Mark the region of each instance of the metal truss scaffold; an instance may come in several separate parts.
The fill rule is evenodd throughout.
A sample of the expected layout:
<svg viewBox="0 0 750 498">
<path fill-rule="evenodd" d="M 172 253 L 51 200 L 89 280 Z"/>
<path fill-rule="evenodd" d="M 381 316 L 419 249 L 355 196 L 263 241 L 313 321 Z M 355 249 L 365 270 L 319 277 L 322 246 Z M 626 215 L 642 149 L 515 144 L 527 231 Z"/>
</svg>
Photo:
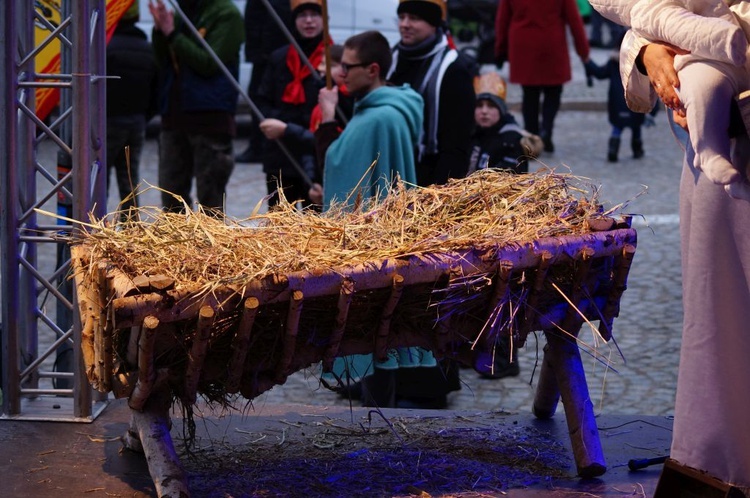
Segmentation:
<svg viewBox="0 0 750 498">
<path fill-rule="evenodd" d="M 2 304 L 0 374 L 2 382 L 2 419 L 92 421 L 103 407 L 105 400 L 93 393 L 83 372 L 80 351 L 80 327 L 74 317 L 74 298 L 69 278 L 70 264 L 69 250 L 60 237 L 79 227 L 71 220 L 88 220 L 89 212 L 101 217 L 106 206 L 106 126 L 105 75 L 106 25 L 105 0 L 6 0 L 0 8 L 0 47 L 3 52 L 0 81 L 0 114 L 5 118 L 0 140 L 0 298 Z M 45 119 L 38 118 L 37 103 L 44 92 L 59 92 L 58 109 Z M 38 60 L 56 53 L 60 56 L 60 71 L 43 72 Z"/>
</svg>

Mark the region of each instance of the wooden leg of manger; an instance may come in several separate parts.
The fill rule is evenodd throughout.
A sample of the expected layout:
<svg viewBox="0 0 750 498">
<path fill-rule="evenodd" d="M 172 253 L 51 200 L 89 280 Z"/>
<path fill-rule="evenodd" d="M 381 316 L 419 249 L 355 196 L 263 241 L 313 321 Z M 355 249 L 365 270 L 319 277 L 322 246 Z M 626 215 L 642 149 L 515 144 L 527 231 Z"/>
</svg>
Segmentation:
<svg viewBox="0 0 750 498">
<path fill-rule="evenodd" d="M 544 350 L 544 354 L 532 409 L 533 415 L 540 419 L 548 419 L 552 417 L 556 411 L 560 395 L 555 372 L 553 368 L 551 354 L 549 351 L 549 345 L 545 345 Z"/>
<path fill-rule="evenodd" d="M 176 454 L 170 433 L 171 420 L 169 414 L 172 399 L 169 387 L 164 383 L 154 389 L 144 405 L 142 411 L 131 410 L 131 418 L 130 427 L 125 438 L 125 445 L 130 449 L 143 452 L 147 460 L 150 474 L 154 483 L 159 498 L 190 498 L 186 476 Z"/>
<path fill-rule="evenodd" d="M 544 356 L 546 364 L 548 360 L 556 381 L 565 412 L 572 447 L 579 476 L 589 478 L 599 476 L 605 473 L 606 467 L 593 408 L 593 404 L 589 394 L 579 349 L 574 338 L 555 331 L 545 331 L 548 346 Z"/>
</svg>

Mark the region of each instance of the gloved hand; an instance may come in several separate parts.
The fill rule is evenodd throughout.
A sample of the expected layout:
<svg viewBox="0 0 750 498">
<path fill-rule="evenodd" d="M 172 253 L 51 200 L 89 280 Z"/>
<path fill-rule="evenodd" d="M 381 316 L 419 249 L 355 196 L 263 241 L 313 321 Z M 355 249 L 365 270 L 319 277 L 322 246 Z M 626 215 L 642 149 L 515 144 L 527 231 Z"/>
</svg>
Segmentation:
<svg viewBox="0 0 750 498">
<path fill-rule="evenodd" d="M 645 117 L 643 125 L 644 127 L 649 128 L 655 126 L 655 121 L 654 116 L 650 115 L 652 114 L 647 114 Z"/>
<path fill-rule="evenodd" d="M 495 64 L 499 72 L 500 71 L 501 71 L 503 66 L 506 61 L 506 57 L 504 56 L 496 56 L 495 59 Z"/>
</svg>

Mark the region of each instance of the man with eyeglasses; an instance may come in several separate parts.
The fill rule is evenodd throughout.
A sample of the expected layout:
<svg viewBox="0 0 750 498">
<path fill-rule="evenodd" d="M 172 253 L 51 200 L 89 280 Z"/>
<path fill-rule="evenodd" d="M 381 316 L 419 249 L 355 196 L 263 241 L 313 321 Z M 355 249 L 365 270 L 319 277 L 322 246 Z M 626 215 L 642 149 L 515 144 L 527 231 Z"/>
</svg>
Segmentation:
<svg viewBox="0 0 750 498">
<path fill-rule="evenodd" d="M 310 178 L 315 178 L 316 170 L 314 148 L 301 134 L 308 128 L 312 111 L 316 105 L 319 85 L 295 48 L 290 44 L 278 49 L 271 54 L 259 89 L 256 103 L 266 119 L 260 123 L 260 129 L 268 140 L 265 145 L 262 158 L 264 172 L 266 176 L 269 208 L 279 203 L 278 188 L 283 188 L 286 199 L 292 202 L 300 200 L 303 206 L 309 205 L 308 186 L 302 176 L 275 141 L 280 140 Z M 313 67 L 317 67 L 324 56 L 322 0 L 291 0 L 292 16 L 296 41 Z"/>
<path fill-rule="evenodd" d="M 356 98 L 353 117 L 341 133 L 335 117 L 335 108 L 338 102 L 338 88 L 321 89 L 319 94 L 322 122 L 315 134 L 319 154 L 324 166 L 323 196 L 325 209 L 333 202 L 347 202 L 351 204 L 356 197 L 367 198 L 385 194 L 390 184 L 397 176 L 408 183 L 416 183 L 414 154 L 421 129 L 423 101 L 419 94 L 407 86 L 386 86 L 385 75 L 391 63 L 391 53 L 387 39 L 378 31 L 368 31 L 351 37 L 345 42 L 341 65 L 344 81 L 350 95 Z M 371 170 L 370 165 L 377 159 Z"/>
<path fill-rule="evenodd" d="M 423 100 L 419 94 L 408 86 L 387 86 L 385 77 L 392 60 L 389 42 L 378 31 L 369 31 L 351 37 L 345 42 L 341 65 L 346 86 L 356 100 L 353 117 L 343 131 L 339 132 L 334 113 L 338 98 L 337 89 L 321 89 L 319 97 L 323 120 L 316 133 L 319 157 L 324 156 L 324 178 L 322 192 L 326 209 L 334 202 L 353 205 L 360 200 L 384 195 L 397 176 L 409 184 L 416 183 L 415 152 L 422 127 Z M 396 396 L 396 372 L 404 368 L 433 367 L 438 364 L 431 352 L 421 348 L 402 348 L 390 351 L 386 361 L 378 362 L 370 355 L 354 355 L 336 359 L 332 375 L 324 374 L 324 379 L 333 382 L 344 378 L 344 385 L 338 386 L 343 395 L 351 397 L 360 396 L 364 406 L 395 407 L 398 403 Z M 353 385 L 363 387 L 355 394 L 347 388 Z"/>
</svg>

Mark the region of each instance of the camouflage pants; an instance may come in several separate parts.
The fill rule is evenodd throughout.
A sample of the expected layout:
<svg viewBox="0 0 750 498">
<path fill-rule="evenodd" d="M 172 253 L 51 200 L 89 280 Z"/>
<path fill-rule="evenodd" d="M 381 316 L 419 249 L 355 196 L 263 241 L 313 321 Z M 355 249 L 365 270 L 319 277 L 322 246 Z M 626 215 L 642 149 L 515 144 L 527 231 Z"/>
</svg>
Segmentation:
<svg viewBox="0 0 750 498">
<path fill-rule="evenodd" d="M 161 194 L 163 207 L 168 210 L 180 211 L 184 209 L 183 199 L 189 208 L 193 208 L 191 196 L 192 181 L 194 177 L 198 203 L 205 208 L 223 210 L 227 183 L 234 167 L 232 141 L 229 136 L 222 136 L 199 134 L 170 130 L 161 130 L 159 140 L 159 187 L 165 191 Z"/>
</svg>

